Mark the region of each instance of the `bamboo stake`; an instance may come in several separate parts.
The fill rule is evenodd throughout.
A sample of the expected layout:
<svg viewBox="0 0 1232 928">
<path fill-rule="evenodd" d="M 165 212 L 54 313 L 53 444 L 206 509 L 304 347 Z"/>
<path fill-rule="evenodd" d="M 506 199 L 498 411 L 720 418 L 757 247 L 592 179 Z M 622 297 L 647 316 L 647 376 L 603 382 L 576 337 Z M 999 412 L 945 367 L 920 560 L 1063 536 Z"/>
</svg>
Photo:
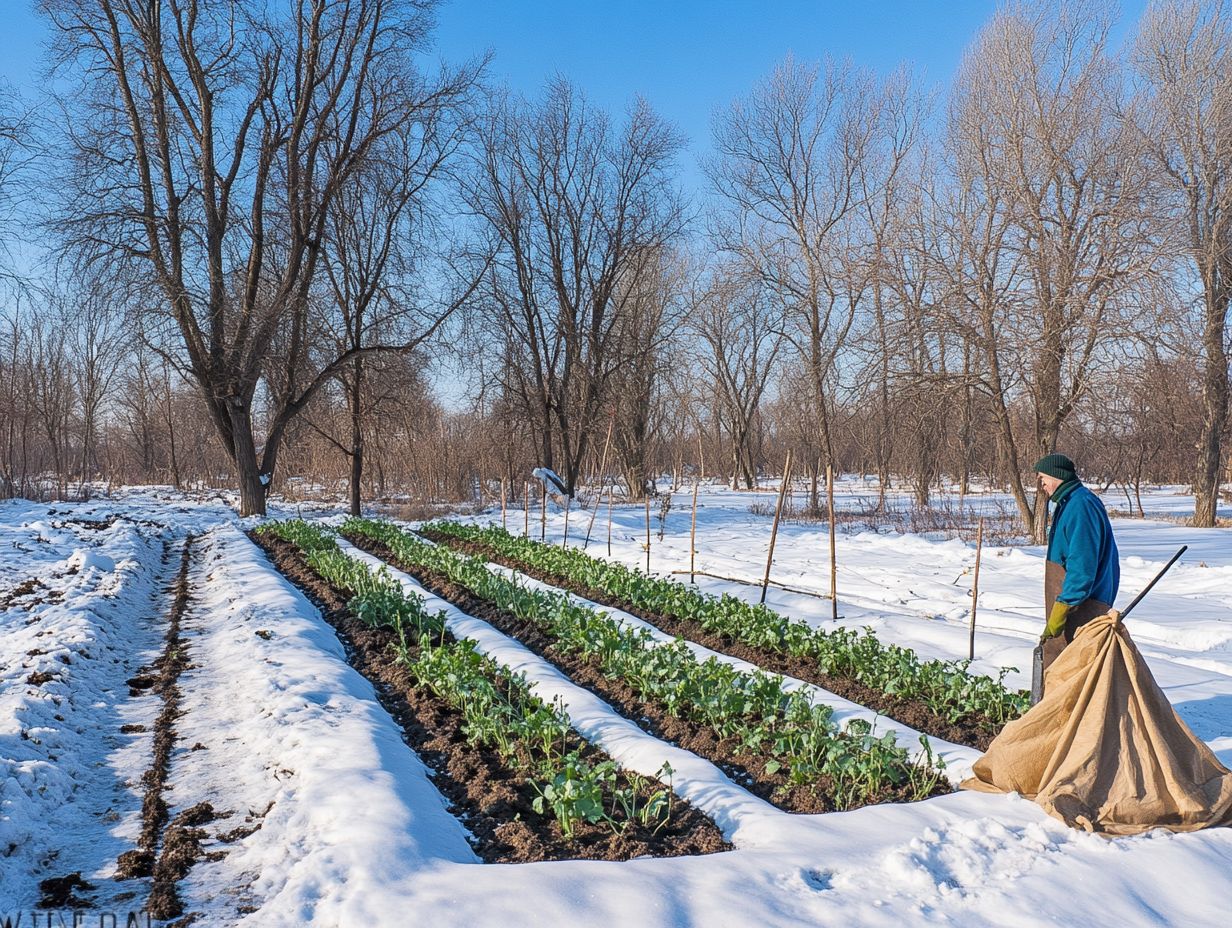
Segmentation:
<svg viewBox="0 0 1232 928">
<path fill-rule="evenodd" d="M 764 604 L 770 579 L 770 575 L 776 542 L 778 528 L 788 485 L 790 480 L 792 461 L 792 453 L 789 448 L 786 459 L 783 478 L 779 493 L 774 516 L 767 559 L 759 603 Z"/>
<path fill-rule="evenodd" d="M 526 481 L 524 492 L 523 502 L 524 504 L 524 537 L 529 538 L 529 502 L 530 484 Z"/>
<path fill-rule="evenodd" d="M 972 593 L 972 599 L 969 644 L 969 660 L 975 660 L 975 636 L 979 589 L 979 576 L 981 563 L 984 520 L 981 516 L 978 521 L 977 534 L 977 548 Z"/>
<path fill-rule="evenodd" d="M 564 534 L 562 541 L 562 548 L 566 548 L 567 544 L 569 525 L 569 519 L 571 507 L 571 497 L 566 497 L 565 511 Z"/>
<path fill-rule="evenodd" d="M 650 573 L 651 530 L 650 501 L 650 496 L 648 492 L 645 493 L 645 501 L 646 551 L 646 573 Z"/>
<path fill-rule="evenodd" d="M 546 538 L 546 516 L 548 496 L 547 482 L 543 480 L 541 514 L 541 542 L 545 542 Z"/>
<path fill-rule="evenodd" d="M 506 481 L 503 476 L 501 479 L 501 499 L 502 521 L 502 529 L 507 532 L 507 490 Z"/>
<path fill-rule="evenodd" d="M 704 451 L 702 443 L 702 437 L 699 424 L 698 440 L 699 456 L 698 473 L 693 492 L 691 525 L 690 546 L 690 583 L 695 583 L 695 563 L 696 547 L 695 542 L 699 485 L 704 476 Z"/>
<path fill-rule="evenodd" d="M 690 583 L 695 583 L 695 563 L 696 547 L 695 543 L 696 537 L 697 508 L 698 500 L 698 492 L 700 484 L 700 473 L 695 483 L 692 500 L 692 509 L 690 543 L 690 566 L 689 570 L 690 578 Z"/>
<path fill-rule="evenodd" d="M 599 480 L 605 480 L 606 470 L 606 459 L 611 439 L 614 422 L 614 417 L 609 423 L 609 427 L 601 459 L 599 474 Z M 583 548 L 584 551 L 587 548 L 597 513 L 599 504 L 601 499 L 601 488 L 599 494 L 595 500 L 595 504 L 589 524 Z"/>
<path fill-rule="evenodd" d="M 833 465 L 827 464 L 826 472 L 829 519 L 830 585 L 830 596 L 832 604 L 832 620 L 838 622 L 838 611 L 836 587 L 836 538 L 833 481 Z"/>
<path fill-rule="evenodd" d="M 608 509 L 607 532 L 607 546 L 608 556 L 610 557 L 612 552 L 611 548 L 612 532 L 612 511 L 614 491 L 614 483 L 609 485 L 609 500 Z"/>
</svg>

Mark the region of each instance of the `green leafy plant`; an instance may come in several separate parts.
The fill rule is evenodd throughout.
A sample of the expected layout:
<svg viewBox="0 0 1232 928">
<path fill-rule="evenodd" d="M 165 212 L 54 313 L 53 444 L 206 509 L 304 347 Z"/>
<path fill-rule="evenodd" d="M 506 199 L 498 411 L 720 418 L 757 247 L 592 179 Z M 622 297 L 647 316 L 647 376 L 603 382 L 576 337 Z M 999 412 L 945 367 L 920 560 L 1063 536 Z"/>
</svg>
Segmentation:
<svg viewBox="0 0 1232 928">
<path fill-rule="evenodd" d="M 499 529 L 440 521 L 423 527 L 427 530 L 481 545 L 514 562 L 521 563 L 574 584 L 599 591 L 648 615 L 663 615 L 696 622 L 708 631 L 759 648 L 814 660 L 822 674 L 847 678 L 895 697 L 918 700 L 947 722 L 977 721 L 996 726 L 1022 715 L 1030 705 L 1028 692 L 1006 688 L 1004 681 L 1011 668 L 1002 669 L 997 678 L 969 673 L 970 661 L 923 660 L 910 649 L 881 642 L 869 627 L 861 631 L 842 628 L 826 631 L 783 616 L 763 605 L 747 603 L 731 595 L 711 596 L 667 578 L 652 576 L 622 564 L 598 560 L 578 550 L 543 544 Z"/>
<path fill-rule="evenodd" d="M 470 744 L 492 749 L 510 769 L 521 775 L 535 795 L 532 805 L 539 814 L 553 814 L 566 837 L 574 837 L 579 822 L 604 823 L 618 834 L 636 822 L 656 832 L 671 818 L 674 797 L 669 789 L 651 790 L 646 778 L 622 775 L 611 759 L 594 763 L 583 758 L 587 745 L 572 729 L 562 703 L 548 704 L 532 693 L 525 675 L 516 674 L 479 652 L 474 641 L 447 638 L 443 612 L 428 613 L 420 597 L 406 595 L 385 569 L 375 571 L 341 551 L 334 536 L 322 527 L 296 520 L 266 523 L 257 530 L 296 545 L 309 567 L 324 581 L 351 595 L 347 608 L 366 625 L 392 628 L 398 633 L 397 654 L 413 679 L 452 706 L 462 718 L 462 734 Z M 649 793 L 648 799 L 639 803 L 641 793 Z"/>
<path fill-rule="evenodd" d="M 711 727 L 721 738 L 735 738 L 743 747 L 766 754 L 765 773 L 772 775 L 784 770 L 787 786 L 827 783 L 838 808 L 850 808 L 878 799 L 888 790 L 905 791 L 910 798 L 925 798 L 939 783 L 938 762 L 928 750 L 925 771 L 890 734 L 878 738 L 858 725 L 840 729 L 827 706 L 813 704 L 805 690 L 787 690 L 781 677 L 757 671 L 745 672 L 713 657 L 700 662 L 684 641 L 661 645 L 646 629 L 625 627 L 605 614 L 577 604 L 561 593 L 528 589 L 489 570 L 481 559 L 461 555 L 444 546 L 430 544 L 388 522 L 352 518 L 341 527 L 344 536 L 381 542 L 401 564 L 431 570 L 517 617 L 532 623 L 553 639 L 554 648 L 594 661 L 605 675 L 623 680 L 642 697 L 659 703 L 669 714 Z"/>
</svg>

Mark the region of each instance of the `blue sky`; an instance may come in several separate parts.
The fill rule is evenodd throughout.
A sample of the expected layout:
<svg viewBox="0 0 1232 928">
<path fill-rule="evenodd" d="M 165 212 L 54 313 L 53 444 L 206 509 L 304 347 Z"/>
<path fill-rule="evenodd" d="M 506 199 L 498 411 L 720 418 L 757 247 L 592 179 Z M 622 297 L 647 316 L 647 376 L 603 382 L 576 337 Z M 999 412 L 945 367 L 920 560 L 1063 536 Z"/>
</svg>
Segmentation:
<svg viewBox="0 0 1232 928">
<path fill-rule="evenodd" d="M 995 0 L 863 0 L 586 0 L 452 0 L 441 7 L 436 35 L 437 53 L 448 60 L 463 60 L 489 49 L 495 53 L 491 75 L 532 96 L 557 71 L 571 78 L 593 101 L 616 113 L 640 93 L 688 136 L 691 145 L 682 163 L 686 187 L 700 183 L 696 157 L 707 152 L 710 114 L 746 92 L 790 51 L 803 60 L 817 60 L 828 54 L 885 73 L 905 61 L 914 65 L 931 84 L 945 85 L 952 76 L 969 41 L 998 5 Z M 37 87 L 46 28 L 32 0 L 0 0 L 0 75 L 28 93 Z M 1146 0 L 1125 0 L 1119 31 L 1131 28 Z"/>
</svg>

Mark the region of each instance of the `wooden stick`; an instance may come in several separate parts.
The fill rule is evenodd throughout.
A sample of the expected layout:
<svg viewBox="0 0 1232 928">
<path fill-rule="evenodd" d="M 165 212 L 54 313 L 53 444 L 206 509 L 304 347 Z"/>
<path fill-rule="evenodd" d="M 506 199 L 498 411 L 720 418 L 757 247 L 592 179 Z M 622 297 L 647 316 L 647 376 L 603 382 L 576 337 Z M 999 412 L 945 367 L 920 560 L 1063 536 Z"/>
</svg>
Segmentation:
<svg viewBox="0 0 1232 928">
<path fill-rule="evenodd" d="M 526 481 L 524 492 L 524 496 L 523 500 L 524 506 L 524 537 L 529 538 L 529 502 L 530 484 Z"/>
<path fill-rule="evenodd" d="M 977 547 L 972 594 L 972 599 L 969 642 L 969 660 L 975 660 L 975 635 L 979 588 L 979 577 L 981 561 L 984 520 L 981 516 L 978 521 L 977 536 Z"/>
<path fill-rule="evenodd" d="M 545 542 L 546 538 L 546 516 L 548 496 L 547 482 L 544 479 L 542 490 L 541 521 L 541 542 Z"/>
<path fill-rule="evenodd" d="M 696 546 L 695 544 L 698 497 L 699 486 L 704 474 L 704 454 L 701 431 L 699 422 L 698 440 L 699 456 L 698 473 L 693 492 L 691 525 L 690 546 L 690 583 L 694 583 Z"/>
<path fill-rule="evenodd" d="M 827 464 L 826 474 L 829 517 L 830 589 L 830 596 L 832 604 L 832 620 L 838 622 L 838 612 L 836 586 L 836 538 L 833 481 L 833 469 L 831 464 Z"/>
<path fill-rule="evenodd" d="M 562 548 L 566 547 L 567 543 L 569 526 L 569 519 L 571 507 L 571 498 L 566 496 L 565 512 L 564 535 L 562 541 Z"/>
<path fill-rule="evenodd" d="M 719 574 L 703 570 L 698 570 L 695 575 L 751 586 L 760 586 L 760 581 Z M 796 587 L 772 580 L 768 584 L 784 590 L 825 600 L 830 598 L 828 594 Z M 674 575 L 683 575 L 690 572 L 682 568 L 669 571 Z"/>
<path fill-rule="evenodd" d="M 692 509 L 690 543 L 690 566 L 689 570 L 690 578 L 690 583 L 694 583 L 696 544 L 696 533 L 698 494 L 700 479 L 700 473 L 695 482 L 692 500 Z"/>
<path fill-rule="evenodd" d="M 507 492 L 506 481 L 503 476 L 501 479 L 501 498 L 502 520 L 502 529 L 507 531 Z"/>
<path fill-rule="evenodd" d="M 614 481 L 609 487 L 608 521 L 607 522 L 607 544 L 608 556 L 611 557 L 612 523 L 612 513 L 614 490 Z"/>
<path fill-rule="evenodd" d="M 789 484 L 792 464 L 792 453 L 789 448 L 786 459 L 783 478 L 779 493 L 774 516 L 767 559 L 759 603 L 764 604 L 770 579 L 770 575 L 779 524 L 787 488 Z"/>
<path fill-rule="evenodd" d="M 651 528 L 650 505 L 650 494 L 644 490 L 645 500 L 645 515 L 646 537 L 646 573 L 650 573 Z"/>
<path fill-rule="evenodd" d="M 601 459 L 599 475 L 600 481 L 605 480 L 606 470 L 606 459 L 611 439 L 614 422 L 614 417 L 609 423 L 609 427 Z M 601 487 L 600 492 L 596 498 L 588 528 L 583 548 L 584 551 L 588 545 L 601 498 Z"/>
</svg>

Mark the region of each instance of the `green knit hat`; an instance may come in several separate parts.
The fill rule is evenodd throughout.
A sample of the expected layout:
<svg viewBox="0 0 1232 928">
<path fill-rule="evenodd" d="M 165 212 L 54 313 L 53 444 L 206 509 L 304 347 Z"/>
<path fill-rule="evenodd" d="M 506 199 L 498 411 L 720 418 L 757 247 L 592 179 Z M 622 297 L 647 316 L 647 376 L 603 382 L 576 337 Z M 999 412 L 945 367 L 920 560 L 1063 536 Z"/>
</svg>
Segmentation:
<svg viewBox="0 0 1232 928">
<path fill-rule="evenodd" d="M 1067 482 L 1076 478 L 1076 469 L 1072 460 L 1067 456 L 1060 453 L 1052 453 L 1040 458 L 1035 465 L 1035 471 Z"/>
</svg>

